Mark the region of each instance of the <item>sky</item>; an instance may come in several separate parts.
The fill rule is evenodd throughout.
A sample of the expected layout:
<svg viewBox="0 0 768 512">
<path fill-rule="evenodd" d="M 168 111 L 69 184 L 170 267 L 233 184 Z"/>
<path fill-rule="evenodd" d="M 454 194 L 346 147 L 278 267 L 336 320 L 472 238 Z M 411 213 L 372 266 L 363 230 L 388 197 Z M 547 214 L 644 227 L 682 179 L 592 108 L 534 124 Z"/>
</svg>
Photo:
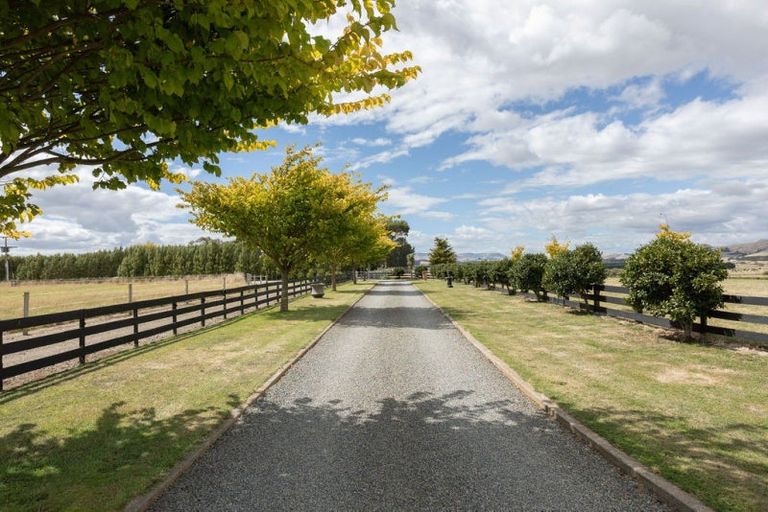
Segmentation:
<svg viewBox="0 0 768 512">
<path fill-rule="evenodd" d="M 391 95 L 393 100 L 383 108 L 345 116 L 312 119 L 307 126 L 282 125 L 265 131 L 261 137 L 277 141 L 277 148 L 265 152 L 221 155 L 224 177 L 264 172 L 281 161 L 286 144 L 319 144 L 327 166 L 335 170 L 349 164 L 371 183 L 389 185 L 389 199 L 381 207 L 386 214 L 400 214 L 412 226 L 410 240 L 418 252 L 428 251 L 435 236 L 446 236 L 457 252 L 508 252 L 519 244 L 538 252 L 552 235 L 575 244 L 592 241 L 606 254 L 628 253 L 651 238 L 662 221 L 676 230 L 691 231 L 695 241 L 720 246 L 768 237 L 768 9 L 764 0 L 566 0 L 560 1 L 400 0 L 394 12 L 400 32 L 385 34 L 385 50 L 411 50 L 423 74 Z M 19 253 L 83 251 L 142 243 L 186 243 L 206 234 L 190 224 L 171 185 L 156 193 L 139 184 L 120 191 L 91 191 L 88 169 L 80 169 L 81 183 L 40 193 L 34 198 L 46 213 L 27 226 L 33 237 L 19 242 Z M 339 25 L 334 19 L 317 30 L 333 34 Z M 194 168 L 183 168 L 190 177 L 214 179 Z"/>
</svg>

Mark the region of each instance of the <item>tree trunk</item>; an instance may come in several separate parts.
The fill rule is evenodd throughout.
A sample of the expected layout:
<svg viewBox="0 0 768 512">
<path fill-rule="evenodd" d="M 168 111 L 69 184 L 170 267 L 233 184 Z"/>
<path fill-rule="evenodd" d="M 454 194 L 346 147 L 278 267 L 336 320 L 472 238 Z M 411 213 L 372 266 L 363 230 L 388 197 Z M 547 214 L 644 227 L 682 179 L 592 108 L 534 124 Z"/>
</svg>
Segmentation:
<svg viewBox="0 0 768 512">
<path fill-rule="evenodd" d="M 352 272 L 353 272 L 353 284 L 357 284 L 357 271 L 355 267 Z"/>
<path fill-rule="evenodd" d="M 685 322 L 681 322 L 682 328 L 683 326 L 684 339 L 687 340 L 691 340 L 692 338 L 692 321 L 683 321 Z"/>
<path fill-rule="evenodd" d="M 331 265 L 331 281 L 332 291 L 336 291 L 337 290 L 336 281 L 336 265 Z"/>
<path fill-rule="evenodd" d="M 284 312 L 288 311 L 288 298 L 289 300 L 288 291 L 289 270 L 284 267 L 281 271 L 282 285 L 281 292 L 281 296 L 280 311 Z"/>
</svg>

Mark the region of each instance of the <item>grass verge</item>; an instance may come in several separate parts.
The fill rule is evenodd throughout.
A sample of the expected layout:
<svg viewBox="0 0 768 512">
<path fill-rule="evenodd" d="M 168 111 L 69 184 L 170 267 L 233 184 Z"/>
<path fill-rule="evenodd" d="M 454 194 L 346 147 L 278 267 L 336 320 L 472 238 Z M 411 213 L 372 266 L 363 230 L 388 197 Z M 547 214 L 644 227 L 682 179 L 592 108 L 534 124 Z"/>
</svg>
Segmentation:
<svg viewBox="0 0 768 512">
<path fill-rule="evenodd" d="M 290 312 L 283 314 L 274 309 L 248 315 L 198 333 L 178 337 L 104 359 L 63 374 L 0 394 L 0 510 L 117 510 L 160 479 L 179 460 L 196 445 L 278 369 L 344 311 L 370 284 L 340 286 L 339 292 L 330 292 L 320 301 L 307 297 L 293 301 Z"/>
<path fill-rule="evenodd" d="M 663 331 L 614 319 L 584 314 L 553 305 L 527 302 L 523 299 L 459 284 L 449 290 L 442 281 L 428 281 L 417 285 L 458 322 L 537 389 L 550 397 L 607 440 L 716 509 L 737 511 L 768 510 L 768 356 L 756 352 L 742 353 L 713 347 L 669 341 Z"/>
</svg>

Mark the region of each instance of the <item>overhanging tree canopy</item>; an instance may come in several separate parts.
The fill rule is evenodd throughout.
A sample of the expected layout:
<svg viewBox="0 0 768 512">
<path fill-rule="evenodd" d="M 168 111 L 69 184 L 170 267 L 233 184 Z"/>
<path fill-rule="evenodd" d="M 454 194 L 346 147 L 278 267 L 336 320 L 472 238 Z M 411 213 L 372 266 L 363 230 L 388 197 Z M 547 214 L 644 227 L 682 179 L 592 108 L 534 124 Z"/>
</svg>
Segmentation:
<svg viewBox="0 0 768 512">
<path fill-rule="evenodd" d="M 201 164 L 206 171 L 219 174 L 218 153 L 256 149 L 265 145 L 254 130 L 281 121 L 305 124 L 311 114 L 327 115 L 373 107 L 388 101 L 387 94 L 372 91 L 379 85 L 384 89 L 400 87 L 419 72 L 417 67 L 403 66 L 412 58 L 409 52 L 383 54 L 381 35 L 397 27 L 391 12 L 395 0 L 280 0 L 262 1 L 194 0 L 44 0 L 33 2 L 0 1 L 0 178 L 6 186 L 0 201 L 0 227 L 5 235 L 20 236 L 14 220 L 26 220 L 40 211 L 29 203 L 29 190 L 71 181 L 71 170 L 79 164 L 95 166 L 96 187 L 116 189 L 143 179 L 155 187 L 161 179 L 181 180 L 169 172 L 166 162 L 175 158 L 187 164 Z M 350 9 L 344 31 L 336 40 L 313 34 L 313 25 L 338 14 L 340 9 Z M 46 183 L 16 176 L 21 171 L 47 163 L 59 166 Z M 334 101 L 334 93 L 366 92 L 361 100 L 342 103 Z"/>
</svg>

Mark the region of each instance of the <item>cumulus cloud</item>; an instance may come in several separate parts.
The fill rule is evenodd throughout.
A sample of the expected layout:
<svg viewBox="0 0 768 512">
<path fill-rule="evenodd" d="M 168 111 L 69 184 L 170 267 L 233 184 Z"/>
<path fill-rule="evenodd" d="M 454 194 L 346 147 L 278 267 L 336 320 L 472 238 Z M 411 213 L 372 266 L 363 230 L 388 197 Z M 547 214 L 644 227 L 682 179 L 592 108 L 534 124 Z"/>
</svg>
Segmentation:
<svg viewBox="0 0 768 512">
<path fill-rule="evenodd" d="M 628 178 L 653 178 L 659 180 L 671 180 L 724 175 L 746 177 L 764 176 L 768 170 L 768 146 L 762 142 L 768 139 L 768 125 L 763 114 L 768 108 L 768 94 L 764 93 L 722 102 L 695 100 L 670 112 L 650 118 L 633 128 L 617 120 L 603 126 L 601 115 L 593 112 L 571 115 L 566 111 L 555 112 L 519 124 L 511 129 L 478 135 L 469 139 L 470 150 L 443 163 L 446 168 L 471 160 L 486 160 L 515 170 L 539 165 L 545 169 L 530 178 L 512 183 L 509 192 L 529 187 L 554 186 L 575 186 Z"/>
<path fill-rule="evenodd" d="M 388 198 L 384 205 L 389 209 L 393 210 L 395 214 L 402 215 L 415 215 L 438 220 L 447 220 L 453 217 L 453 214 L 444 211 L 434 210 L 435 207 L 448 201 L 448 199 L 439 197 L 425 195 L 414 192 L 411 187 L 405 186 L 400 187 L 393 187 L 388 190 Z"/>
<path fill-rule="evenodd" d="M 693 232 L 696 241 L 717 245 L 768 237 L 768 226 L 765 222 L 765 206 L 768 202 L 768 178 L 743 181 L 721 180 L 710 183 L 708 187 L 684 188 L 667 193 L 595 194 L 572 195 L 562 198 L 551 196 L 521 201 L 508 197 L 495 197 L 480 201 L 480 215 L 486 227 L 496 233 L 507 233 L 536 230 L 532 238 L 544 239 L 550 233 L 579 242 L 590 241 L 598 243 L 604 250 L 619 251 L 630 250 L 640 242 L 653 236 L 661 222 L 669 222 L 674 229 Z"/>
<path fill-rule="evenodd" d="M 147 242 L 171 244 L 186 243 L 201 236 L 211 236 L 187 222 L 188 214 L 176 207 L 181 199 L 175 194 L 150 190 L 142 186 L 132 184 L 121 190 L 92 190 L 93 178 L 87 168 L 80 168 L 75 171 L 80 179 L 79 183 L 66 186 L 58 186 L 35 194 L 33 199 L 45 213 L 24 227 L 34 235 L 17 243 L 21 246 L 19 253 L 72 251 L 81 252 Z M 41 176 L 47 171 L 43 169 L 31 170 L 30 175 Z"/>
<path fill-rule="evenodd" d="M 391 50 L 412 49 L 424 72 L 419 79 L 392 93 L 392 103 L 385 108 L 356 115 L 323 119 L 328 125 L 383 121 L 391 134 L 399 136 L 399 147 L 368 157 L 357 166 L 363 168 L 408 155 L 409 149 L 430 144 L 447 131 L 467 132 L 469 149 L 443 162 L 445 168 L 476 159 L 514 168 L 557 165 L 584 168 L 584 162 L 603 161 L 606 169 L 592 169 L 596 181 L 632 174 L 667 176 L 681 167 L 686 177 L 695 171 L 705 174 L 727 162 L 733 172 L 752 174 L 755 152 L 764 151 L 765 145 L 755 146 L 744 156 L 737 149 L 764 137 L 765 125 L 758 113 L 765 111 L 764 87 L 749 86 L 768 75 L 768 59 L 763 49 L 768 46 L 768 12 L 761 1 L 744 1 L 737 5 L 710 1 L 696 10 L 675 2 L 617 0 L 553 1 L 525 0 L 517 2 L 436 0 L 415 0 L 399 3 L 396 9 L 400 31 L 385 38 Z M 637 77 L 651 77 L 645 83 L 627 85 L 613 100 L 630 108 L 651 108 L 664 99 L 662 77 L 685 78 L 705 69 L 713 76 L 744 84 L 742 98 L 720 105 L 697 100 L 674 113 L 635 129 L 590 113 L 573 115 L 564 110 L 554 118 L 523 119 L 508 106 L 520 101 L 554 101 L 573 88 L 601 89 L 623 84 Z M 665 165 L 661 158 L 670 147 L 676 152 Z M 737 122 L 745 111 L 751 113 L 746 124 Z M 616 173 L 607 172 L 618 163 L 625 169 Z M 720 133 L 722 120 L 727 133 Z"/>
</svg>

